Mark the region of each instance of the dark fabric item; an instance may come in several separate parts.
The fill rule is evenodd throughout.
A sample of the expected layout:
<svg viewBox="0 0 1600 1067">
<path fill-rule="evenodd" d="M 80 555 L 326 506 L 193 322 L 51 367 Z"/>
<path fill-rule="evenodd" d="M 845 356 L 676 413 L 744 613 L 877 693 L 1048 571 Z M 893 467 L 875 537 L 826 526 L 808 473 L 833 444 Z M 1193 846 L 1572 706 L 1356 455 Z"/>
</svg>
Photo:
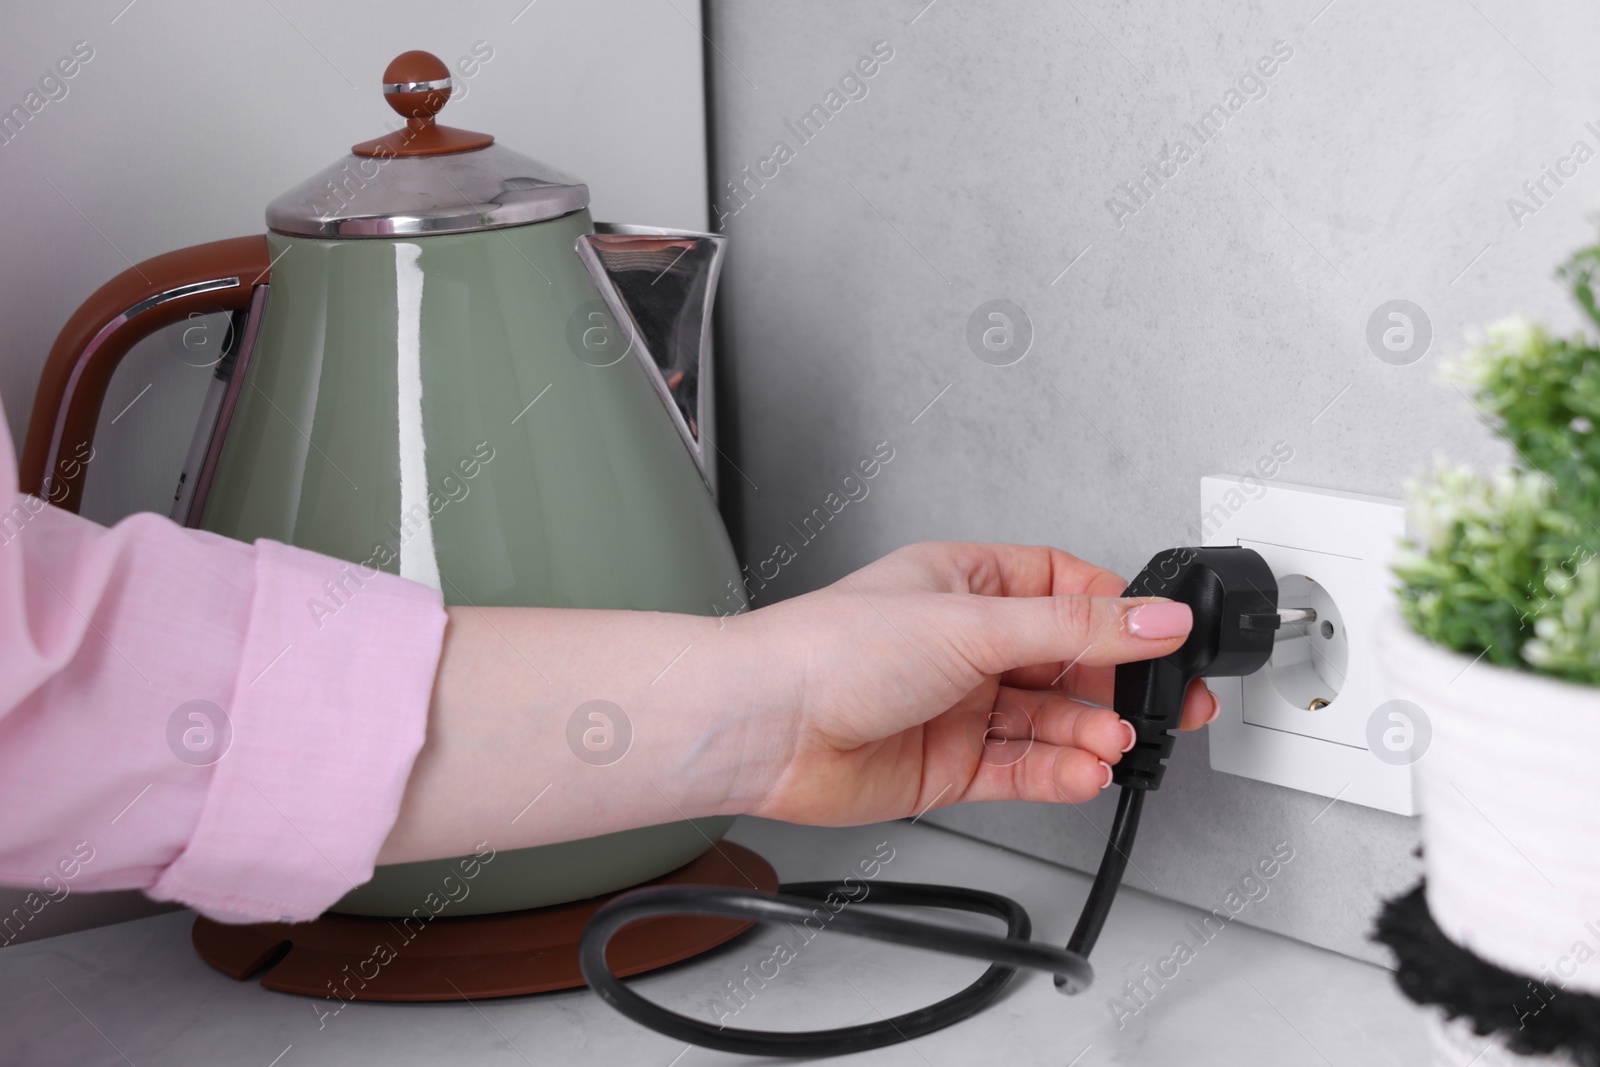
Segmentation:
<svg viewBox="0 0 1600 1067">
<path fill-rule="evenodd" d="M 1411 891 L 1386 903 L 1378 917 L 1373 939 L 1391 948 L 1397 960 L 1396 981 L 1405 996 L 1420 1004 L 1440 1006 L 1449 1018 L 1464 1017 L 1479 1035 L 1494 1034 L 1513 1051 L 1526 1055 L 1564 1053 L 1582 1067 L 1600 1067 L 1600 997 L 1559 987 L 1554 981 L 1517 974 L 1482 959 L 1448 939 L 1436 924 L 1426 901 L 1423 882 Z"/>
</svg>

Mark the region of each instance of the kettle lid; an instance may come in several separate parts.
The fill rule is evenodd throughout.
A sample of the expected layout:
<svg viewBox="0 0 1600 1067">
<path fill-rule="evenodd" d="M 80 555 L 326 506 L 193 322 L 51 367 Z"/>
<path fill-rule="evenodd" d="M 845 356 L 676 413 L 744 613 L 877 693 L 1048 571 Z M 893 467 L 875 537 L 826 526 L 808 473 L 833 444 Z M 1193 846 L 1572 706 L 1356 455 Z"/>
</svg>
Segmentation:
<svg viewBox="0 0 1600 1067">
<path fill-rule="evenodd" d="M 434 118 L 450 97 L 453 85 L 447 65 L 429 52 L 412 50 L 395 58 L 384 71 L 382 90 L 389 105 L 408 121 L 388 135 L 354 145 L 350 154 L 276 198 L 267 206 L 267 228 L 285 234 L 328 238 L 360 238 L 457 233 L 520 225 L 555 218 L 588 206 L 588 187 L 580 181 L 495 143 L 493 136 L 439 125 Z"/>
</svg>

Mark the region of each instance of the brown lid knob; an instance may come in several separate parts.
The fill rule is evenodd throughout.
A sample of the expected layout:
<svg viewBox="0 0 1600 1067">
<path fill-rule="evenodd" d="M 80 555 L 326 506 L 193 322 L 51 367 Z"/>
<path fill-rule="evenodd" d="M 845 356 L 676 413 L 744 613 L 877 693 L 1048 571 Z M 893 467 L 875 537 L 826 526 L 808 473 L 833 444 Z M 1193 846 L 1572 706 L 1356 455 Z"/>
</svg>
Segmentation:
<svg viewBox="0 0 1600 1067">
<path fill-rule="evenodd" d="M 419 49 L 401 53 L 384 69 L 382 89 L 386 100 L 395 111 L 407 120 L 405 128 L 379 138 L 353 146 L 353 154 L 372 157 L 435 155 L 480 149 L 494 142 L 491 135 L 436 125 L 434 117 L 447 101 L 452 91 L 452 80 L 446 63 L 431 53 Z"/>
</svg>

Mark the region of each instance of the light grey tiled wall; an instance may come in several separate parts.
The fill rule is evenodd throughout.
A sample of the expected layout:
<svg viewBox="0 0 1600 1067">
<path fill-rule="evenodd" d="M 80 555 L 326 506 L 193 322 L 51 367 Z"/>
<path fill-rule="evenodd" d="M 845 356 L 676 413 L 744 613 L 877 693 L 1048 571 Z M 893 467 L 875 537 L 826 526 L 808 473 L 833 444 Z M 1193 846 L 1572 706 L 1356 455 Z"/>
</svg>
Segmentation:
<svg viewBox="0 0 1600 1067">
<path fill-rule="evenodd" d="M 929 537 L 1050 542 L 1130 574 L 1156 549 L 1190 540 L 1202 474 L 1246 471 L 1280 440 L 1294 449 L 1282 481 L 1391 496 L 1439 450 L 1464 461 L 1495 462 L 1500 454 L 1460 397 L 1435 379 L 1440 355 L 1459 346 L 1465 328 L 1519 309 L 1566 328 L 1576 319 L 1550 272 L 1567 251 L 1590 239 L 1600 159 L 1559 164 L 1575 174 L 1534 201 L 1521 188 L 1583 143 L 1600 150 L 1600 68 L 1592 60 L 1600 8 L 1487 0 L 1239 2 L 848 2 L 709 2 L 714 204 L 732 244 L 722 289 L 723 443 L 743 474 L 727 473 L 728 508 L 746 560 L 765 558 L 879 440 L 896 449 L 885 471 L 782 571 L 768 593 L 782 597 L 815 588 L 900 545 Z M 1130 883 L 1209 908 L 1274 844 L 1290 841 L 1298 857 L 1249 921 L 1353 955 L 1378 959 L 1365 935 L 1378 898 L 1411 884 L 1417 869 L 1411 820 L 1327 800 L 1210 771 L 1202 737 L 1182 742 L 1166 788 L 1152 799 Z M 928 816 L 947 826 L 1086 869 L 1097 860 L 1111 812 L 1105 799 L 1081 810 L 993 804 Z M 1005 298 L 1023 307 L 1036 334 L 1026 358 L 1004 368 L 979 361 L 964 340 L 969 315 L 984 301 Z M 1368 316 L 1391 298 L 1424 308 L 1435 338 L 1425 357 L 1406 367 L 1379 361 L 1366 344 Z M 793 127 L 881 40 L 894 57 L 837 99 L 822 132 L 804 142 Z M 1188 128 L 1277 47 L 1272 77 L 1247 84 L 1221 132 L 1202 146 Z M 1137 209 L 1122 188 L 1181 141 L 1194 151 Z M 747 165 L 763 182 L 745 178 L 743 207 L 725 188 Z"/>
</svg>

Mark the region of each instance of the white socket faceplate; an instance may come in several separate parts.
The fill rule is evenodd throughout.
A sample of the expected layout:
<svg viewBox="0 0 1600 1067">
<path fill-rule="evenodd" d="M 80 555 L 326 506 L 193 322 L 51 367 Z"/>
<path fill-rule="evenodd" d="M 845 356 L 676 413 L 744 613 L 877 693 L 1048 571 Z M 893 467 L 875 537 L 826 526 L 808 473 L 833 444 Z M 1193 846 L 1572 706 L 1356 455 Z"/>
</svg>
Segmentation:
<svg viewBox="0 0 1600 1067">
<path fill-rule="evenodd" d="M 1201 527 L 1204 545 L 1240 545 L 1260 552 L 1281 584 L 1333 602 L 1339 622 L 1330 636 L 1320 624 L 1334 617 L 1326 609 L 1319 613 L 1319 622 L 1294 628 L 1294 637 L 1279 641 L 1271 664 L 1250 677 L 1210 679 L 1222 711 L 1208 729 L 1211 768 L 1398 814 L 1413 815 L 1410 767 L 1380 760 L 1368 750 L 1369 719 L 1391 696 L 1377 670 L 1375 623 L 1395 584 L 1389 565 L 1405 526 L 1401 503 L 1389 499 L 1224 476 L 1208 476 L 1201 483 Z M 1316 607 L 1283 595 L 1279 607 Z M 1317 588 L 1284 580 L 1296 574 L 1312 580 Z M 1314 711 L 1306 705 L 1315 699 L 1331 700 Z M 1288 693 L 1307 704 L 1290 703 Z"/>
</svg>

